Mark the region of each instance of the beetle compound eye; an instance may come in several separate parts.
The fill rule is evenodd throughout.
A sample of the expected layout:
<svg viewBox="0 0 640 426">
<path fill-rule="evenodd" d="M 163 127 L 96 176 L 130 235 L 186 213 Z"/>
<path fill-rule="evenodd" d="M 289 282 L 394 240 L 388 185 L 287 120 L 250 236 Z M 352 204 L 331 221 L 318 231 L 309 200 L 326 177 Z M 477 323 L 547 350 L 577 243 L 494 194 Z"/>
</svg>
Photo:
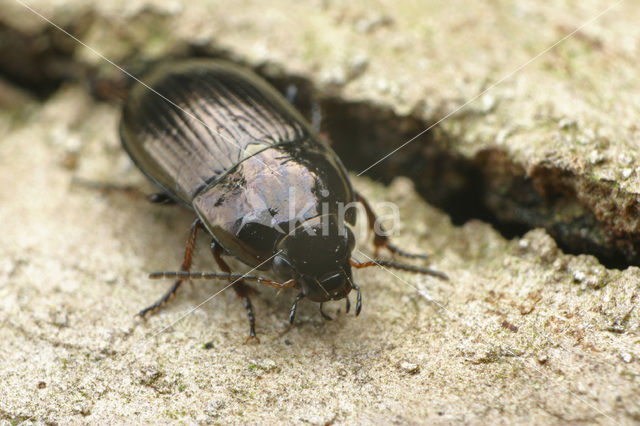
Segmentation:
<svg viewBox="0 0 640 426">
<path fill-rule="evenodd" d="M 281 256 L 275 256 L 273 262 L 273 269 L 276 274 L 280 277 L 285 279 L 294 278 L 297 274 L 293 267 L 285 257 Z"/>
</svg>

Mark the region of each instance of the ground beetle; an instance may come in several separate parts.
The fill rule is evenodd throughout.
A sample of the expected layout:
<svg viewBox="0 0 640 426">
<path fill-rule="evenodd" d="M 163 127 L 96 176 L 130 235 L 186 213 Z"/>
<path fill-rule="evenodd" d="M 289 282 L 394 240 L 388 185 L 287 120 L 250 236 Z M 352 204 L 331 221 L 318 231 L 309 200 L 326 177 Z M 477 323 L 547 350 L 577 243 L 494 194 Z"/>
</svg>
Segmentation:
<svg viewBox="0 0 640 426">
<path fill-rule="evenodd" d="M 430 269 L 386 261 L 359 262 L 351 257 L 355 238 L 349 227 L 355 225 L 356 211 L 347 207 L 355 202 L 363 203 L 372 230 L 377 218 L 367 201 L 353 189 L 343 164 L 327 143 L 316 135 L 307 122 L 280 93 L 252 72 L 224 61 L 209 59 L 192 59 L 157 66 L 132 89 L 124 106 L 119 130 L 123 146 L 140 170 L 162 190 L 152 199 L 157 202 L 173 201 L 193 210 L 197 216 L 191 227 L 181 271 L 154 273 L 151 277 L 172 277 L 178 280 L 160 300 L 139 313 L 142 317 L 164 305 L 176 292 L 184 280 L 195 278 L 222 278 L 235 281 L 233 288 L 244 304 L 250 321 L 250 339 L 255 338 L 255 322 L 250 296 L 252 289 L 247 283 L 252 281 L 281 288 L 295 288 L 299 290 L 288 319 L 293 322 L 297 304 L 303 297 L 320 303 L 320 313 L 324 301 L 346 298 L 352 289 L 357 292 L 356 316 L 361 310 L 361 289 L 353 282 L 351 269 L 379 265 L 447 278 L 444 274 Z M 211 251 L 223 274 L 190 272 L 197 235 L 202 228 L 212 236 Z M 230 255 L 257 270 L 271 270 L 277 281 L 250 275 L 233 274 L 221 255 Z M 374 238 L 374 249 L 385 248 L 398 255 L 415 257 L 392 245 L 379 226 Z"/>
</svg>

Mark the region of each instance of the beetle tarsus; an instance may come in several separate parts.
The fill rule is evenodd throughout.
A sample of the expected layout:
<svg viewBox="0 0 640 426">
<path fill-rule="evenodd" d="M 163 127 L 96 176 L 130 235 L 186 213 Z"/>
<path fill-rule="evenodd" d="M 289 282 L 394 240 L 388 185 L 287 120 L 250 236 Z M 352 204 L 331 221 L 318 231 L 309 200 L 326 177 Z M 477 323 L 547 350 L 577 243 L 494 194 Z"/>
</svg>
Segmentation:
<svg viewBox="0 0 640 426">
<path fill-rule="evenodd" d="M 353 284 L 353 289 L 357 291 L 357 298 L 356 302 L 355 315 L 356 317 L 360 314 L 362 306 L 362 298 L 361 291 L 358 285 L 354 283 Z"/>
<path fill-rule="evenodd" d="M 348 314 L 350 310 L 351 306 L 351 305 L 350 301 L 348 297 L 349 296 L 345 297 L 346 301 L 345 312 Z"/>
<path fill-rule="evenodd" d="M 292 305 L 289 316 L 289 324 L 292 325 L 294 321 L 298 302 L 304 297 L 304 295 L 301 291 L 296 297 L 293 304 Z"/>
<path fill-rule="evenodd" d="M 323 304 L 321 301 L 319 309 L 322 316 L 325 320 L 332 320 L 334 319 L 323 311 Z"/>
<path fill-rule="evenodd" d="M 247 344 L 252 341 L 254 341 L 259 344 L 260 343 L 260 339 L 255 335 L 255 331 L 254 334 L 250 334 L 245 341 L 245 344 Z"/>
<path fill-rule="evenodd" d="M 248 316 L 250 327 L 250 333 L 245 343 L 248 343 L 249 341 L 254 340 L 258 343 L 260 343 L 260 339 L 256 336 L 255 327 L 255 318 L 251 302 L 249 297 L 246 295 L 242 297 L 244 306 Z"/>
<path fill-rule="evenodd" d="M 183 281 L 179 280 L 174 283 L 161 299 L 144 309 L 139 312 L 137 316 L 144 318 L 149 314 L 157 311 L 166 305 L 176 294 Z"/>
</svg>

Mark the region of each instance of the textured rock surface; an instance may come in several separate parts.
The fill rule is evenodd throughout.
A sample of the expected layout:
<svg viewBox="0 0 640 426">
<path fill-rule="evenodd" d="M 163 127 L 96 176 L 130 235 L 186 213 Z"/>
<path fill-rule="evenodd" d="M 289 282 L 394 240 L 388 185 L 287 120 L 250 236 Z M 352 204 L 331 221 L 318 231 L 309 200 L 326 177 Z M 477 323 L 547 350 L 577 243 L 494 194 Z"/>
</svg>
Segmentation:
<svg viewBox="0 0 640 426">
<path fill-rule="evenodd" d="M 361 317 L 344 316 L 342 303 L 327 305 L 335 321 L 324 322 L 312 304 L 301 305 L 297 326 L 287 332 L 286 316 L 293 294 L 265 289 L 255 300 L 261 345 L 243 344 L 248 327 L 241 304 L 226 290 L 183 319 L 190 310 L 223 287 L 203 282 L 187 288 L 161 313 L 142 323 L 132 315 L 160 295 L 169 283 L 149 281 L 145 272 L 177 267 L 192 216 L 176 207 L 156 207 L 134 193 L 104 192 L 71 183 L 78 178 L 152 190 L 120 149 L 116 131 L 118 107 L 92 100 L 74 72 L 73 81 L 58 88 L 42 103 L 9 83 L 0 83 L 0 341 L 0 419 L 50 422 L 81 421 L 210 422 L 285 421 L 318 424 L 337 422 L 491 422 L 639 422 L 640 339 L 637 307 L 640 284 L 639 268 L 606 269 L 593 256 L 564 254 L 545 230 L 537 229 L 510 241 L 479 220 L 453 227 L 447 215 L 423 202 L 406 178 L 395 179 L 388 188 L 361 177 L 354 184 L 375 201 L 391 200 L 399 205 L 404 222 L 396 243 L 432 253 L 433 265 L 451 275 L 450 282 L 381 270 L 357 272 L 366 299 Z M 226 54 L 254 65 L 269 62 L 266 73 L 300 75 L 316 84 L 332 118 L 343 105 L 361 101 L 392 117 L 410 114 L 392 134 L 402 134 L 445 115 L 608 6 L 604 1 L 550 3 L 509 2 L 472 6 L 465 2 L 380 2 L 376 9 L 367 2 L 280 4 L 266 10 L 260 2 L 218 2 L 216 7 L 132 1 L 102 5 L 63 1 L 29 3 L 41 12 L 78 33 L 86 43 L 119 62 L 134 52 L 151 57 L 188 52 L 186 45 L 229 50 Z M 612 244 L 634 243 L 637 215 L 633 214 L 640 179 L 635 171 L 639 118 L 637 66 L 640 35 L 634 19 L 640 12 L 638 3 L 627 1 L 445 122 L 424 141 L 419 139 L 393 157 L 380 176 L 408 171 L 421 193 L 433 193 L 406 165 L 432 148 L 428 141 L 467 161 L 486 181 L 486 202 L 511 214 L 524 204 L 515 195 L 514 176 L 541 195 L 556 189 L 549 203 L 521 214 L 532 224 L 567 223 L 568 212 L 582 219 L 588 210 L 595 219 L 583 220 L 587 241 L 609 241 L 611 229 L 623 232 Z M 103 64 L 85 48 L 76 49 L 16 2 L 3 0 L 0 20 L 27 37 L 14 62 L 35 57 L 33 46 L 59 45 L 57 63 Z M 377 142 L 359 158 L 346 160 L 359 170 L 407 139 Z M 213 266 L 203 241 L 197 267 L 208 271 Z M 345 152 L 343 124 L 336 125 L 337 148 Z M 61 79 L 54 65 L 37 79 Z M 456 170 L 439 176 L 445 186 L 458 177 Z M 362 124 L 371 116 L 371 107 L 363 106 Z"/>
</svg>

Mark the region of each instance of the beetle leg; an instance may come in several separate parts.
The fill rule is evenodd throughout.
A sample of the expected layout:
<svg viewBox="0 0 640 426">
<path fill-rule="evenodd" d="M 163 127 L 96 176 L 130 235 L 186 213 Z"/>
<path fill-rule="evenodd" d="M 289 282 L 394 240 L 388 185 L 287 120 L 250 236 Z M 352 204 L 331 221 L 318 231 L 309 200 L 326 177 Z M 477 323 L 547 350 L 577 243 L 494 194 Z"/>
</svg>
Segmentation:
<svg viewBox="0 0 640 426">
<path fill-rule="evenodd" d="M 249 295 L 252 289 L 247 285 L 242 282 L 243 286 L 239 286 L 237 282 L 234 286 L 234 291 L 235 289 L 237 295 L 242 299 L 245 310 L 246 310 L 250 325 L 250 335 L 246 338 L 245 344 L 252 340 L 256 340 L 259 344 L 260 341 L 255 332 L 255 318 L 251 301 Z"/>
<path fill-rule="evenodd" d="M 321 314 L 325 320 L 331 320 L 334 319 L 323 311 L 323 304 L 321 301 L 319 309 Z"/>
<path fill-rule="evenodd" d="M 357 290 L 357 296 L 355 312 L 355 316 L 357 317 L 360 313 L 362 306 L 362 300 L 361 291 L 358 285 L 354 283 L 352 283 L 353 289 Z"/>
<path fill-rule="evenodd" d="M 105 182 L 90 180 L 78 177 L 73 177 L 71 181 L 71 185 L 100 191 L 106 194 L 116 192 L 121 192 L 133 198 L 144 194 L 136 187 L 132 185 L 123 185 Z"/>
<path fill-rule="evenodd" d="M 349 313 L 351 306 L 350 300 L 349 300 L 348 296 L 345 298 L 346 300 L 345 313 Z"/>
<path fill-rule="evenodd" d="M 293 305 L 291 305 L 291 311 L 289 311 L 289 325 L 292 325 L 294 320 L 296 316 L 296 310 L 298 307 L 298 302 L 304 297 L 304 293 L 300 292 L 296 297 L 296 300 L 293 301 Z"/>
<path fill-rule="evenodd" d="M 447 275 L 442 272 L 434 270 L 430 268 L 414 266 L 415 265 L 407 265 L 379 259 L 365 262 L 360 262 L 350 257 L 349 261 L 351 266 L 358 269 L 375 266 L 379 266 L 385 268 L 389 268 L 396 269 L 433 276 L 445 280 L 449 279 Z"/>
<path fill-rule="evenodd" d="M 167 205 L 171 205 L 176 204 L 176 201 L 167 194 L 162 192 L 152 194 L 147 197 L 150 202 L 156 204 Z"/>
<path fill-rule="evenodd" d="M 202 227 L 202 223 L 199 218 L 196 218 L 192 224 L 190 230 L 190 234 L 188 238 L 183 261 L 181 268 L 181 271 L 189 271 L 191 267 L 197 239 L 198 231 Z M 144 318 L 148 313 L 156 311 L 165 305 L 168 301 L 174 297 L 184 280 L 185 279 L 180 279 L 175 282 L 162 298 L 150 306 L 140 311 L 137 315 Z"/>
<path fill-rule="evenodd" d="M 425 254 L 419 254 L 409 253 L 390 243 L 390 239 L 387 235 L 381 223 L 377 222 L 377 216 L 368 202 L 360 193 L 355 193 L 356 200 L 362 204 L 366 212 L 369 226 L 369 228 L 374 234 L 374 241 L 373 239 L 375 257 L 378 257 L 378 252 L 381 247 L 385 248 L 393 254 L 409 258 L 427 259 L 429 256 Z M 376 223 L 381 234 L 376 233 Z"/>
<path fill-rule="evenodd" d="M 300 292 L 296 297 L 297 298 L 293 301 L 293 305 L 291 305 L 291 311 L 289 311 L 289 325 L 292 325 L 294 320 L 296 316 L 296 310 L 298 307 L 298 302 L 304 297 L 304 293 Z"/>
<path fill-rule="evenodd" d="M 255 291 L 252 287 L 248 285 L 240 278 L 233 286 L 234 290 L 236 294 L 242 301 L 247 314 L 250 326 L 250 334 L 246 341 L 247 343 L 252 340 L 260 341 L 255 332 L 255 317 L 251 301 L 249 295 Z M 211 245 L 212 252 L 215 260 L 219 267 L 226 273 L 231 273 L 231 270 L 227 263 L 222 258 L 223 251 L 222 247 L 214 241 Z"/>
<path fill-rule="evenodd" d="M 165 205 L 169 205 L 176 204 L 176 201 L 167 194 L 163 192 L 147 195 L 134 185 L 122 185 L 105 182 L 94 181 L 76 177 L 74 177 L 71 182 L 74 185 L 80 186 L 92 189 L 98 190 L 104 193 L 116 192 L 122 192 L 131 197 L 137 197 L 142 196 L 147 198 L 151 203 Z"/>
</svg>

